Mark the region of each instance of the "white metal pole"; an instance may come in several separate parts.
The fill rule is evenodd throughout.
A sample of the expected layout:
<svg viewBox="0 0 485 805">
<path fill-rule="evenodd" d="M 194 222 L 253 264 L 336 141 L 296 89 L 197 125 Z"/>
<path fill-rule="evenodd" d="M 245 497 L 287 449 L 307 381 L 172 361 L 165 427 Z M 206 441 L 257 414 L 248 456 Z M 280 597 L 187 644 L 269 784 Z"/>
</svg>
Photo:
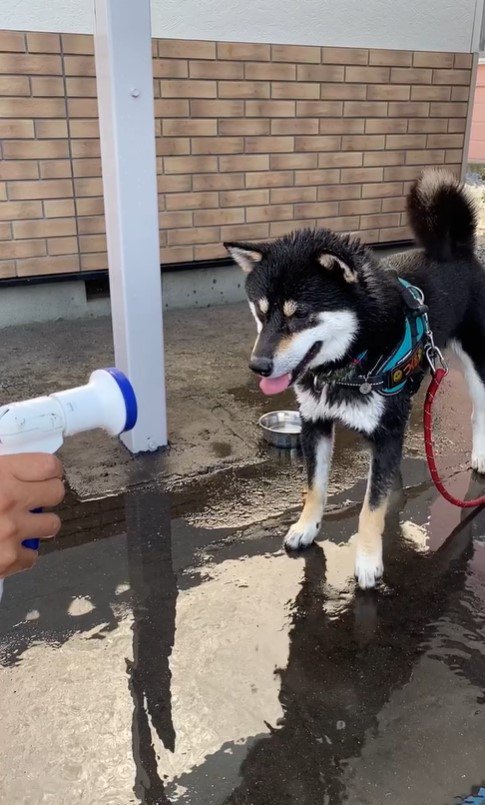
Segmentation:
<svg viewBox="0 0 485 805">
<path fill-rule="evenodd" d="M 153 89 L 150 0 L 94 0 L 95 26 L 95 52 L 105 209 L 115 356 L 116 366 L 127 374 L 135 389 L 139 406 L 139 418 L 135 429 L 123 437 L 124 444 L 134 453 L 156 449 L 167 444 L 166 412 L 160 262 Z"/>
</svg>

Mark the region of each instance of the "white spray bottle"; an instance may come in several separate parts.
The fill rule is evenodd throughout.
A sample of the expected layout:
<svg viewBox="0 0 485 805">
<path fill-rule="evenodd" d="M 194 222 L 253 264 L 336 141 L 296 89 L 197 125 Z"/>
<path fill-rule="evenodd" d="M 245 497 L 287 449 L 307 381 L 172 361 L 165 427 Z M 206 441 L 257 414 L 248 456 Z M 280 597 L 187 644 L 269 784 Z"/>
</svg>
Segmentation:
<svg viewBox="0 0 485 805">
<path fill-rule="evenodd" d="M 113 368 L 95 370 L 86 385 L 29 400 L 11 403 L 0 407 L 0 455 L 36 452 L 55 453 L 62 445 L 65 437 L 93 429 L 102 428 L 110 435 L 114 436 L 133 429 L 137 419 L 137 401 L 132 385 L 122 372 Z M 38 551 L 39 539 L 30 539 L 22 543 L 29 548 Z M 0 600 L 3 592 L 3 583 L 0 579 Z"/>
</svg>

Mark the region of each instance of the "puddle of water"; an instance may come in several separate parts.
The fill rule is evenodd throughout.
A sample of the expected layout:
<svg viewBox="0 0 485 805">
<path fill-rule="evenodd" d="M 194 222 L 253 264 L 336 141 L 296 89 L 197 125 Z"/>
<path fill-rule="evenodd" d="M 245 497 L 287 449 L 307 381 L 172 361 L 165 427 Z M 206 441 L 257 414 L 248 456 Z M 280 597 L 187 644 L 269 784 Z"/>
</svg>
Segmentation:
<svg viewBox="0 0 485 805">
<path fill-rule="evenodd" d="M 0 744 L 0 798 L 4 802 L 115 805 L 176 802 L 203 805 L 279 805 L 283 803 L 428 803 L 440 805 L 470 791 L 483 775 L 482 739 L 485 710 L 485 513 L 453 514 L 438 501 L 421 462 L 409 460 L 403 466 L 406 501 L 397 491 L 386 529 L 386 579 L 381 589 L 368 595 L 355 592 L 352 541 L 364 488 L 363 481 L 333 497 L 320 542 L 307 552 L 290 558 L 281 550 L 281 534 L 295 512 L 270 514 L 278 488 L 291 510 L 290 488 L 298 498 L 299 459 L 287 455 L 280 463 L 225 473 L 169 496 L 159 489 L 139 489 L 119 497 L 82 503 L 69 496 L 64 508 L 65 537 L 47 550 L 34 572 L 7 581 L 0 617 L 3 705 Z M 449 481 L 453 490 L 474 495 L 481 483 L 462 472 Z M 240 522 L 251 498 L 256 521 Z M 239 511 L 237 498 L 249 494 Z"/>
</svg>

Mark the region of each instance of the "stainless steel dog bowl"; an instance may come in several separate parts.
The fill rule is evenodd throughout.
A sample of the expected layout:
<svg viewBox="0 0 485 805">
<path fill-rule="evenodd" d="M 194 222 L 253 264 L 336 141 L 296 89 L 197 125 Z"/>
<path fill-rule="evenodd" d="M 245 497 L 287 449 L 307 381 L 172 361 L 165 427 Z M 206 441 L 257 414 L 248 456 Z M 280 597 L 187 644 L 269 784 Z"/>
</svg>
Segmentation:
<svg viewBox="0 0 485 805">
<path fill-rule="evenodd" d="M 281 410 L 267 413 L 260 417 L 259 424 L 262 430 L 265 440 L 272 445 L 281 448 L 295 448 L 299 445 L 301 430 L 301 420 L 298 411 Z"/>
</svg>

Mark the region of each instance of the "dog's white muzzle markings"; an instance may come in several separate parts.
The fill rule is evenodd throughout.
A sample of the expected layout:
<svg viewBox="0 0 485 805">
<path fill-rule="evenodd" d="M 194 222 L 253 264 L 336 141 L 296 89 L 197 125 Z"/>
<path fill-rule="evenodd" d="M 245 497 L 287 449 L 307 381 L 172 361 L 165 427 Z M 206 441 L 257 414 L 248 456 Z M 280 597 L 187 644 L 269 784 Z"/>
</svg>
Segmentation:
<svg viewBox="0 0 485 805">
<path fill-rule="evenodd" d="M 338 310 L 319 313 L 317 323 L 287 339 L 273 357 L 273 368 L 272 377 L 276 378 L 293 371 L 304 359 L 315 343 L 321 342 L 322 346 L 317 354 L 312 360 L 308 368 L 312 368 L 339 360 L 345 356 L 355 338 L 358 328 L 357 318 L 354 312 L 350 310 Z"/>
</svg>

